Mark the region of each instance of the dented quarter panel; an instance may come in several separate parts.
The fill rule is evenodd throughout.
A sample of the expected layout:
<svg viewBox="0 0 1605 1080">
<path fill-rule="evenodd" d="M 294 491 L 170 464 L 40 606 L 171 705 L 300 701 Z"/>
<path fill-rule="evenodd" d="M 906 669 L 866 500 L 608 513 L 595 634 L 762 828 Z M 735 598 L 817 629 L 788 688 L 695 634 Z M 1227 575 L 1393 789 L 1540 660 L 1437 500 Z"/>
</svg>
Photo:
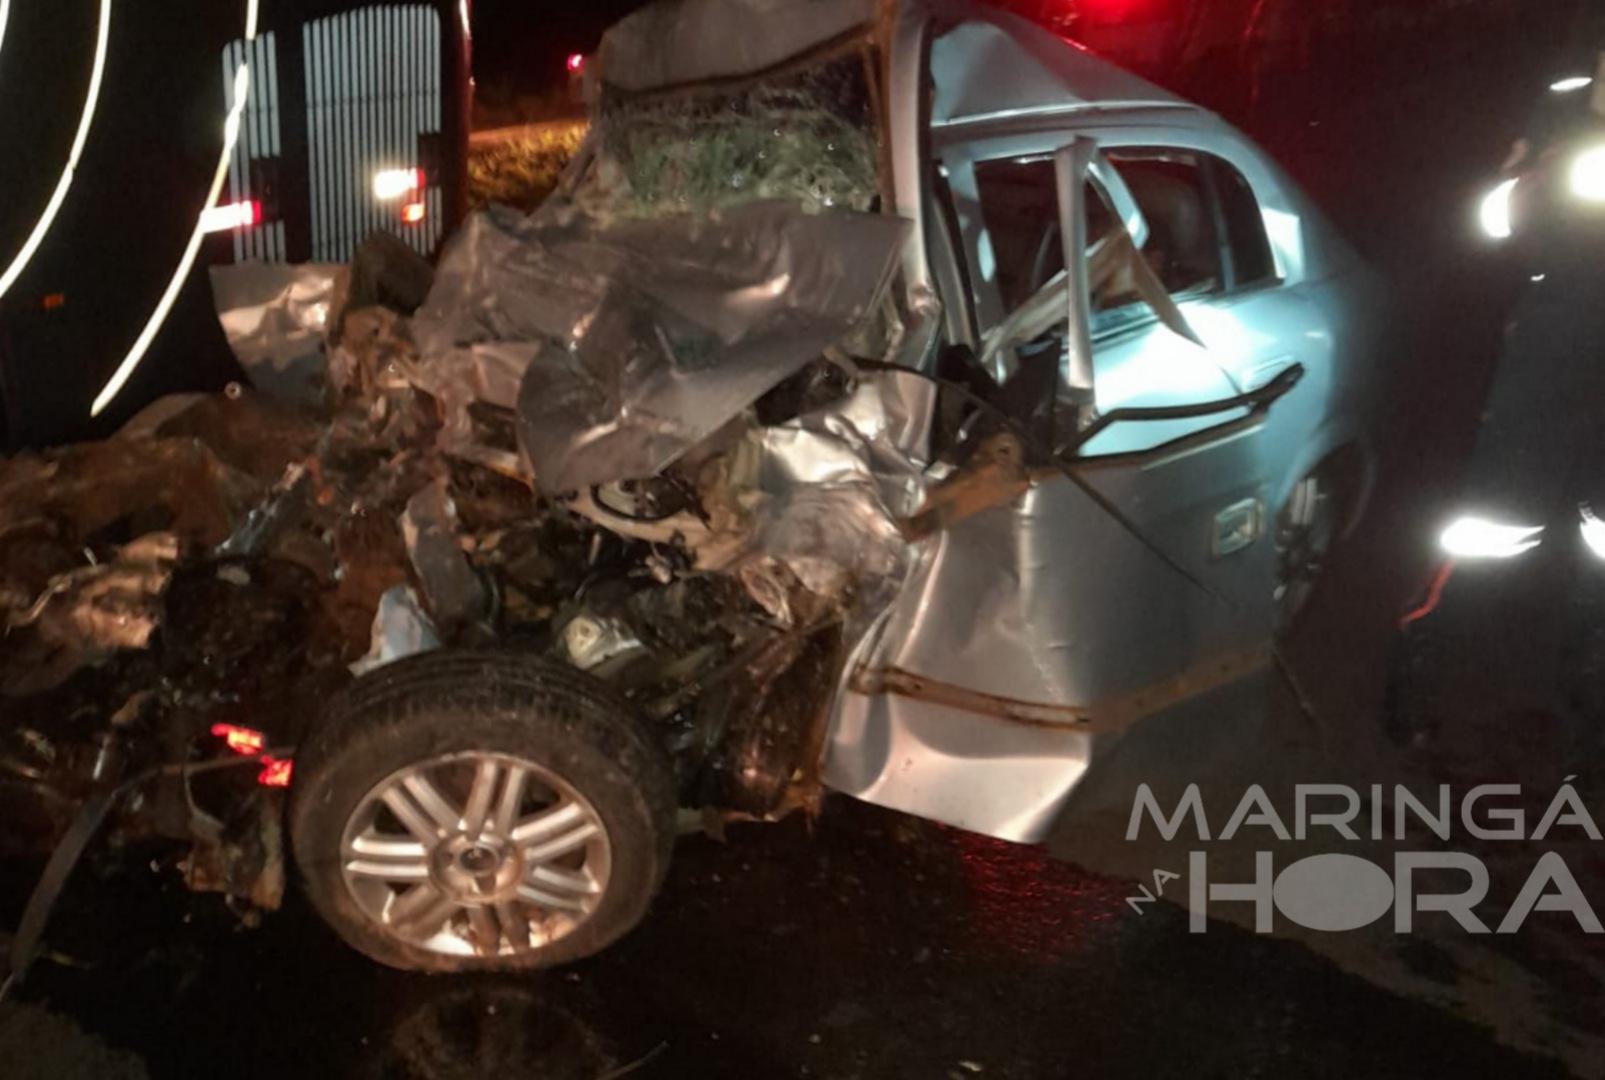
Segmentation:
<svg viewBox="0 0 1605 1080">
<path fill-rule="evenodd" d="M 1186 583 L 1062 476 L 1037 482 L 1015 502 L 968 517 L 926 541 L 917 564 L 872 647 L 856 658 L 853 670 L 895 669 L 997 697 L 1047 706 L 1080 707 L 1134 693 L 1231 648 L 1247 648 L 1265 628 L 1256 607 L 1237 610 Z M 1098 753 L 1118 738 L 1118 731 L 1089 735 L 1077 725 L 1010 721 L 902 695 L 855 691 L 850 676 L 837 701 L 824 778 L 829 785 L 858 798 L 1020 842 L 1038 839 Z"/>
</svg>

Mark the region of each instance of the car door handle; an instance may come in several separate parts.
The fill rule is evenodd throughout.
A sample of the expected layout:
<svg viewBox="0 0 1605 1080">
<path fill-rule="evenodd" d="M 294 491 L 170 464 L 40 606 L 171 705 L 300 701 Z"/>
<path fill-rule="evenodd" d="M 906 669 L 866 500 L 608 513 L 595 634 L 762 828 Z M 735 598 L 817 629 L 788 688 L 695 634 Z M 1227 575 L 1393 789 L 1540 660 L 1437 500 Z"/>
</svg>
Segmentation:
<svg viewBox="0 0 1605 1080">
<path fill-rule="evenodd" d="M 1262 532 L 1264 519 L 1263 508 L 1258 499 L 1250 498 L 1231 505 L 1219 511 L 1214 517 L 1211 550 L 1212 557 L 1219 558 L 1244 550 L 1253 544 Z"/>
</svg>

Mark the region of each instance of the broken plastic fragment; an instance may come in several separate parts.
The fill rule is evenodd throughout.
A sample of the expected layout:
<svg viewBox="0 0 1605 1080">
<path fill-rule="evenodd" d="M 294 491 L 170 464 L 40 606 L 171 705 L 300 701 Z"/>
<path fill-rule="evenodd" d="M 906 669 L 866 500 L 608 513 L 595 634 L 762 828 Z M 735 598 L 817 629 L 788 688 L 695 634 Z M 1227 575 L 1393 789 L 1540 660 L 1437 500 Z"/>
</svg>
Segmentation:
<svg viewBox="0 0 1605 1080">
<path fill-rule="evenodd" d="M 210 268 L 211 285 L 221 325 L 232 349 L 256 387 L 266 393 L 295 403 L 315 406 L 322 403 L 326 390 L 328 367 L 323 345 L 342 267 L 324 264 L 264 264 L 251 262 Z"/>
<path fill-rule="evenodd" d="M 370 651 L 365 657 L 349 666 L 352 673 L 360 676 L 391 662 L 414 654 L 439 648 L 442 643 L 439 633 L 421 605 L 418 596 L 410 586 L 394 586 L 382 595 L 374 618 Z"/>
<path fill-rule="evenodd" d="M 451 634 L 484 616 L 487 603 L 484 587 L 465 556 L 459 542 L 459 526 L 456 509 L 444 479 L 438 479 L 412 496 L 401 519 L 403 536 L 413 568 L 421 585 L 427 605 L 436 625 Z"/>
<path fill-rule="evenodd" d="M 615 657 L 642 648 L 642 642 L 618 619 L 581 614 L 574 617 L 562 631 L 562 641 L 571 663 L 582 670 L 590 670 Z"/>
</svg>

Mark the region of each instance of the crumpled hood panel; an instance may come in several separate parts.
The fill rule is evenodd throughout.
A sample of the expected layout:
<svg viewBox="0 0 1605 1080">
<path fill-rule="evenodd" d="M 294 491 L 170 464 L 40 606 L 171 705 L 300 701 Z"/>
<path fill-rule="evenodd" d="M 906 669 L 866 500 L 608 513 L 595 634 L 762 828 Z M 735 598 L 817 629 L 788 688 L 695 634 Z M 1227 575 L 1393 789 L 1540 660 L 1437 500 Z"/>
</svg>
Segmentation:
<svg viewBox="0 0 1605 1080">
<path fill-rule="evenodd" d="M 605 227 L 563 223 L 551 214 L 518 221 L 499 214 L 480 215 L 443 256 L 436 284 L 417 320 L 418 342 L 427 355 L 490 340 L 535 342 L 540 346 L 523 379 L 518 406 L 521 443 L 541 488 L 552 494 L 656 473 L 857 326 L 879 301 L 909 235 L 909 224 L 900 218 L 844 211 L 809 214 L 786 202 L 756 202 L 708 215 L 631 221 Z"/>
</svg>

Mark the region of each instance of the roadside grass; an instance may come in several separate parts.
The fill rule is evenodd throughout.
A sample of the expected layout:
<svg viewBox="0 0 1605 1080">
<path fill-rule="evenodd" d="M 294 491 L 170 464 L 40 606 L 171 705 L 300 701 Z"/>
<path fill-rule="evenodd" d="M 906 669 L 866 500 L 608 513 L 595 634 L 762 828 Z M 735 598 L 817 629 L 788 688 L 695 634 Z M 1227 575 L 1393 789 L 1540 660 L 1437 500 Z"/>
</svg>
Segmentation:
<svg viewBox="0 0 1605 1080">
<path fill-rule="evenodd" d="M 534 209 L 555 187 L 563 169 L 578 148 L 586 127 L 583 120 L 553 124 L 532 134 L 518 136 L 501 142 L 475 147 L 471 150 L 468 163 L 470 200 L 475 209 L 495 201 L 527 212 Z"/>
</svg>

